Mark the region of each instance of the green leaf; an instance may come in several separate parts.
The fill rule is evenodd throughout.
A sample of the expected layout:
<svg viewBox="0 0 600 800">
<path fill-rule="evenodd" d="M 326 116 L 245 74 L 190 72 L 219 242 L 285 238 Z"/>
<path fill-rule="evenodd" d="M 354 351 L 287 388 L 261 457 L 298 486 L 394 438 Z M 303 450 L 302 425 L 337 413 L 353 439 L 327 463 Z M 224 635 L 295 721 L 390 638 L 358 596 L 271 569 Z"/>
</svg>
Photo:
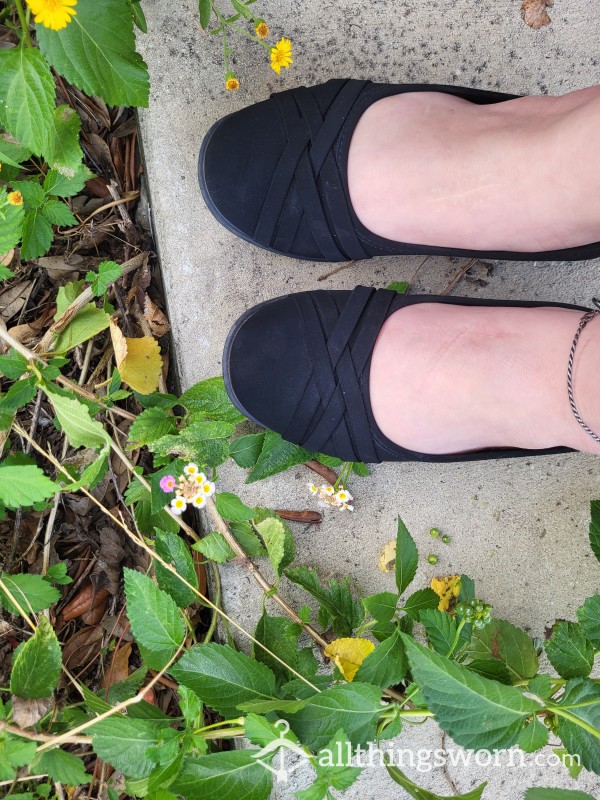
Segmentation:
<svg viewBox="0 0 600 800">
<path fill-rule="evenodd" d="M 246 418 L 239 412 L 231 402 L 225 389 L 223 379 L 218 376 L 195 384 L 182 394 L 178 402 L 191 412 L 202 412 L 203 416 L 211 419 L 234 423 L 242 422 Z"/>
<path fill-rule="evenodd" d="M 416 591 L 407 599 L 402 608 L 408 615 L 418 620 L 420 612 L 426 609 L 437 609 L 440 599 L 437 593 L 430 588 L 425 588 Z"/>
<path fill-rule="evenodd" d="M 264 609 L 254 632 L 255 638 L 281 659 L 290 667 L 297 669 L 299 644 L 298 639 L 302 629 L 299 625 L 286 617 L 268 615 Z M 292 673 L 279 661 L 261 647 L 253 643 L 252 648 L 252 655 L 258 661 L 267 665 L 279 679 L 286 680 L 292 679 Z"/>
<path fill-rule="evenodd" d="M 180 576 L 198 590 L 198 580 L 191 555 L 184 540 L 178 535 L 157 529 L 155 541 L 156 552 L 164 561 L 172 565 Z M 155 573 L 159 588 L 168 593 L 180 608 L 186 608 L 197 600 L 197 596 L 171 572 L 162 566 L 159 562 L 155 562 Z"/>
<path fill-rule="evenodd" d="M 529 788 L 524 796 L 524 800 L 595 800 L 593 796 L 587 793 L 581 791 L 550 788 Z"/>
<path fill-rule="evenodd" d="M 167 593 L 159 589 L 149 577 L 126 567 L 124 571 L 127 613 L 133 635 L 138 643 L 151 653 L 151 663 L 146 659 L 150 668 L 158 668 L 153 664 L 159 664 L 161 668 L 175 653 L 184 640 L 186 630 L 181 614 L 174 601 Z"/>
<path fill-rule="evenodd" d="M 2 572 L 0 578 L 17 601 L 26 612 L 38 612 L 48 608 L 60 599 L 61 593 L 39 575 L 31 574 L 23 574 L 9 575 Z M 11 613 L 16 614 L 20 613 L 0 586 L 0 600 L 3 607 Z M 4 483 L 0 477 L 0 487 Z"/>
<path fill-rule="evenodd" d="M 27 361 L 23 356 L 12 348 L 11 348 L 6 355 L 0 355 L 0 374 L 12 380 L 18 380 L 27 368 Z"/>
<path fill-rule="evenodd" d="M 49 697 L 56 687 L 61 673 L 62 656 L 58 640 L 50 623 L 46 617 L 42 615 L 39 620 L 35 634 L 28 640 L 20 644 L 15 651 L 13 658 L 10 686 L 11 692 L 18 697 L 26 699 L 37 699 Z"/>
<path fill-rule="evenodd" d="M 525 752 L 532 753 L 543 747 L 548 743 L 549 735 L 549 729 L 535 716 L 521 732 L 518 738 L 517 742 L 520 748 Z"/>
<path fill-rule="evenodd" d="M 67 786 L 72 786 L 76 787 L 80 785 L 89 783 L 91 778 L 86 772 L 85 766 L 82 760 L 74 755 L 58 748 L 54 748 L 41 754 L 40 760 L 36 762 L 35 771 L 42 773 L 47 773 L 53 781 L 62 783 Z"/>
<path fill-rule="evenodd" d="M 529 692 L 545 700 L 550 698 L 553 693 L 553 681 L 550 675 L 545 673 L 543 673 L 533 678 L 529 683 L 528 688 Z"/>
<path fill-rule="evenodd" d="M 24 207 L 26 211 L 38 209 L 46 199 L 46 193 L 40 184 L 38 179 L 29 179 L 27 180 L 12 181 L 11 184 L 15 190 L 19 191 L 23 197 Z"/>
<path fill-rule="evenodd" d="M 101 423 L 91 417 L 89 410 L 85 405 L 76 399 L 63 396 L 51 391 L 47 387 L 43 387 L 51 402 L 61 427 L 72 447 L 76 448 L 83 447 L 96 449 L 101 447 L 107 450 L 110 446 L 111 440 Z"/>
<path fill-rule="evenodd" d="M 57 336 L 54 346 L 55 353 L 63 353 L 67 352 L 76 346 L 92 338 L 102 331 L 109 327 L 109 315 L 102 309 L 96 307 L 94 303 L 90 303 L 85 305 L 61 332 Z"/>
<path fill-rule="evenodd" d="M 404 647 L 399 637 L 399 630 L 397 630 L 380 644 L 370 653 L 366 657 L 361 664 L 355 676 L 354 681 L 366 682 L 384 688 L 395 685 L 405 678 L 408 668 L 408 664 Z"/>
<path fill-rule="evenodd" d="M 252 468 L 256 463 L 263 447 L 265 433 L 258 433 L 240 437 L 230 443 L 230 454 L 237 465 L 243 468 Z"/>
<path fill-rule="evenodd" d="M 190 424 L 177 435 L 167 435 L 149 444 L 151 451 L 162 455 L 177 454 L 193 460 L 200 464 L 217 467 L 228 458 L 229 452 L 227 439 L 233 432 L 233 425 L 227 422 L 217 421 L 196 420 Z"/>
<path fill-rule="evenodd" d="M 78 0 L 76 15 L 62 31 L 53 31 L 41 25 L 36 25 L 36 33 L 40 48 L 52 66 L 69 81 L 88 94 L 96 94 L 110 105 L 147 106 L 149 88 L 147 68 L 141 56 L 136 53 L 131 6 L 128 0 L 104 0 L 100 5 L 94 0 Z"/>
<path fill-rule="evenodd" d="M 53 234 L 52 227 L 43 214 L 40 208 L 26 212 L 24 220 L 22 234 L 22 241 L 21 254 L 24 259 L 35 259 L 44 255 L 49 249 L 53 240 Z"/>
<path fill-rule="evenodd" d="M 27 507 L 51 497 L 61 488 L 58 484 L 47 478 L 39 467 L 32 465 L 24 465 L 6 466 L 0 463 L 0 503 L 9 508 L 15 509 L 21 507 Z"/>
<path fill-rule="evenodd" d="M 286 569 L 284 573 L 292 582 L 300 586 L 314 597 L 331 618 L 335 635 L 339 638 L 351 636 L 354 629 L 364 621 L 364 613 L 361 603 L 352 596 L 350 585 L 350 580 L 347 576 L 339 581 L 330 577 L 327 586 L 322 586 L 315 570 L 303 565 Z"/>
<path fill-rule="evenodd" d="M 217 510 L 224 519 L 229 521 L 240 522 L 252 519 L 254 516 L 254 510 L 245 505 L 237 496 L 231 493 L 224 492 L 220 492 L 214 495 Z"/>
<path fill-rule="evenodd" d="M 555 705 L 548 704 L 548 708 L 556 713 L 557 721 L 557 731 L 564 745 L 571 754 L 579 755 L 583 766 L 590 771 L 600 774 L 600 686 L 587 678 L 576 678 L 567 682 L 559 702 Z"/>
<path fill-rule="evenodd" d="M 255 528 L 261 536 L 266 546 L 269 558 L 271 562 L 275 574 L 279 577 L 281 573 L 280 566 L 284 556 L 284 548 L 285 530 L 281 519 L 272 517 L 255 524 Z"/>
<path fill-rule="evenodd" d="M 44 153 L 47 147 L 53 124 L 55 89 L 54 81 L 47 62 L 39 50 L 31 47 L 21 46 L 0 50 L 0 96 L 4 102 L 0 116 L 9 132 L 23 145 L 29 148 L 37 155 Z"/>
<path fill-rule="evenodd" d="M 386 288 L 390 290 L 394 291 L 399 294 L 407 294 L 409 287 L 409 283 L 405 281 L 399 282 L 393 282 L 389 284 Z"/>
<path fill-rule="evenodd" d="M 276 530 L 274 537 L 274 556 L 277 555 L 278 543 L 282 542 L 283 546 L 283 554 L 279 563 L 277 572 L 279 577 L 282 571 L 294 561 L 295 557 L 295 543 L 293 535 L 287 523 L 271 509 L 257 507 L 254 510 L 253 524 L 255 529 L 261 523 L 268 519 L 276 520 L 278 524 Z M 283 530 L 283 539 L 278 539 L 278 531 Z M 273 535 L 270 533 L 268 537 Z"/>
<path fill-rule="evenodd" d="M 14 770 L 19 767 L 24 766 L 31 763 L 35 756 L 37 746 L 35 742 L 26 741 L 23 739 L 5 735 L 0 738 L 0 774 L 3 780 L 11 780 L 15 777 Z M 6 763 L 9 769 L 4 768 Z"/>
<path fill-rule="evenodd" d="M 53 125 L 48 138 L 48 144 L 44 153 L 47 163 L 51 169 L 56 169 L 70 177 L 74 176 L 82 161 L 83 155 L 79 142 L 79 134 L 82 121 L 76 111 L 67 105 L 61 105 L 54 110 L 53 119 Z M 52 223 L 55 224 L 76 224 L 76 221 L 72 223 Z"/>
<path fill-rule="evenodd" d="M 481 784 L 473 790 L 466 794 L 447 796 L 441 796 L 428 791 L 420 787 L 408 778 L 402 770 L 395 766 L 386 764 L 386 768 L 390 776 L 397 783 L 415 800 L 480 800 L 487 785 L 487 781 Z"/>
<path fill-rule="evenodd" d="M 82 280 L 68 282 L 63 286 L 59 287 L 56 300 L 56 310 L 54 320 L 58 320 L 80 294 L 83 291 L 84 281 Z"/>
<path fill-rule="evenodd" d="M 508 685 L 512 685 L 513 681 L 513 677 L 503 662 L 491 659 L 476 659 L 464 665 L 470 670 L 482 676 L 499 682 Z"/>
<path fill-rule="evenodd" d="M 303 743 L 313 750 L 322 749 L 340 728 L 344 730 L 353 746 L 364 745 L 375 738 L 377 720 L 382 711 L 380 688 L 366 683 L 356 683 L 352 682 L 331 687 L 309 697 L 299 711 L 287 714 L 286 718 L 292 729 Z"/>
<path fill-rule="evenodd" d="M 363 605 L 369 614 L 375 619 L 379 621 L 386 622 L 392 620 L 398 603 L 398 594 L 390 592 L 383 592 L 362 598 Z"/>
<path fill-rule="evenodd" d="M 343 730 L 339 729 L 327 744 L 325 748 L 318 753 L 314 765 L 316 773 L 316 778 L 312 785 L 305 789 L 294 793 L 298 800 L 322 800 L 326 797 L 331 799 L 330 788 L 342 791 L 350 787 L 356 780 L 362 771 L 362 767 L 354 767 L 344 763 L 345 759 L 339 759 L 339 753 L 346 753 L 350 743 Z M 336 756 L 342 763 L 335 763 Z"/>
<path fill-rule="evenodd" d="M 193 549 L 203 554 L 206 558 L 214 561 L 219 564 L 224 563 L 236 557 L 236 554 L 220 532 L 211 532 L 203 537 L 193 545 Z"/>
<path fill-rule="evenodd" d="M 132 719 L 116 714 L 95 724 L 88 731 L 92 736 L 94 750 L 97 755 L 115 768 L 131 778 L 143 778 L 149 775 L 156 767 L 156 763 L 147 756 L 148 748 L 159 745 L 160 730 L 155 723 L 143 720 Z"/>
<path fill-rule="evenodd" d="M 0 411 L 13 412 L 24 406 L 32 400 L 37 393 L 37 379 L 33 376 L 29 378 L 17 381 L 11 385 L 7 393 L 0 398 Z"/>
<path fill-rule="evenodd" d="M 600 649 L 600 595 L 595 595 L 586 599 L 583 605 L 578 609 L 577 614 L 581 629 L 585 635 L 596 649 Z"/>
<path fill-rule="evenodd" d="M 64 174 L 55 169 L 49 170 L 43 182 L 43 188 L 47 194 L 63 197 L 68 197 L 76 195 L 82 190 L 88 180 L 93 177 L 93 174 L 85 165 L 80 165 L 72 177 Z"/>
<path fill-rule="evenodd" d="M 206 30 L 209 24 L 212 13 L 212 8 L 210 0 L 199 0 L 199 17 L 201 26 L 203 30 Z"/>
<path fill-rule="evenodd" d="M 129 430 L 128 437 L 129 446 L 138 448 L 157 440 L 166 435 L 175 433 L 177 429 L 176 421 L 174 417 L 166 413 L 163 409 L 156 407 L 152 407 L 143 410 L 134 422 Z"/>
<path fill-rule="evenodd" d="M 97 273 L 91 272 L 86 272 L 86 280 L 91 283 L 91 287 L 94 295 L 98 297 L 104 294 L 107 290 L 110 284 L 118 279 L 122 274 L 122 267 L 113 261 L 104 261 L 99 264 Z"/>
<path fill-rule="evenodd" d="M 277 433 L 267 430 L 265 436 L 261 452 L 246 481 L 250 483 L 267 478 L 311 459 L 313 454 L 294 444 L 287 442 Z"/>
<path fill-rule="evenodd" d="M 50 198 L 44 204 L 41 209 L 41 213 L 50 224 L 54 225 L 63 226 L 76 225 L 77 221 L 67 205 L 63 201 Z"/>
<path fill-rule="evenodd" d="M 45 578 L 54 584 L 63 585 L 70 585 L 73 581 L 73 579 L 67 575 L 67 565 L 63 562 L 58 562 L 53 565 L 48 567 Z"/>
<path fill-rule="evenodd" d="M 0 255 L 7 253 L 18 244 L 22 236 L 22 232 L 25 216 L 23 205 L 16 206 L 8 203 L 6 188 L 0 189 L 0 206 L 2 207 L 0 221 Z"/>
<path fill-rule="evenodd" d="M 531 639 L 523 630 L 504 620 L 494 619 L 480 630 L 475 629 L 466 652 L 469 657 L 477 659 L 494 659 L 503 663 L 511 675 L 513 683 L 533 678 L 537 673 L 539 665 L 538 657 Z"/>
<path fill-rule="evenodd" d="M 594 661 L 594 651 L 591 643 L 584 634 L 579 624 L 565 621 L 557 621 L 554 626 L 552 636 L 544 645 L 548 658 L 561 677 L 566 678 L 585 677 L 590 674 Z"/>
<path fill-rule="evenodd" d="M 251 524 L 247 521 L 237 523 L 230 522 L 230 529 L 235 538 L 242 547 L 245 553 L 250 557 L 263 557 L 267 555 L 266 551 L 258 536 L 255 532 Z"/>
<path fill-rule="evenodd" d="M 244 735 L 248 740 L 262 748 L 274 741 L 284 739 L 298 744 L 297 736 L 291 730 L 283 731 L 281 726 L 269 721 L 264 717 L 251 712 L 246 715 L 244 723 Z"/>
<path fill-rule="evenodd" d="M 593 500 L 590 505 L 591 511 L 591 518 L 589 528 L 589 539 L 591 548 L 598 561 L 600 561 L 600 500 Z"/>
<path fill-rule="evenodd" d="M 203 702 L 226 717 L 238 716 L 237 708 L 238 704 L 248 700 L 271 700 L 275 693 L 275 675 L 267 666 L 227 646 L 214 643 L 208 643 L 194 646 L 169 670 L 175 680 L 193 690 Z"/>
<path fill-rule="evenodd" d="M 418 553 L 416 545 L 412 537 L 400 517 L 398 517 L 398 527 L 396 544 L 395 577 L 400 596 L 412 581 L 416 573 L 418 562 Z"/>
<path fill-rule="evenodd" d="M 269 800 L 272 788 L 272 773 L 268 770 L 253 756 L 259 752 L 255 747 L 246 749 L 217 752 L 199 756 L 187 756 L 175 781 L 170 785 L 169 790 L 180 796 L 205 800 L 252 800 Z"/>
<path fill-rule="evenodd" d="M 508 748 L 514 745 L 529 715 L 543 709 L 539 703 L 523 695 L 519 689 L 486 679 L 420 645 L 405 634 L 401 634 L 407 653 L 413 677 L 418 684 L 430 710 L 435 714 L 436 721 L 453 739 L 456 743 L 466 748 L 491 750 Z"/>
</svg>

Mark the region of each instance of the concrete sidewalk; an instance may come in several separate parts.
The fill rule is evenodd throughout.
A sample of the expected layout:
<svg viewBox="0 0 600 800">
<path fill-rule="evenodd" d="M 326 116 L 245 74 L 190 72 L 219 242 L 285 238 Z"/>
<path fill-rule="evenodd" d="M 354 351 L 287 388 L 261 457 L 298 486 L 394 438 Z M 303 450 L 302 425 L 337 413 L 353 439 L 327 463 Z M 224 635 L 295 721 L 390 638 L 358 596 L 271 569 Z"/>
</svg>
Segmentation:
<svg viewBox="0 0 600 800">
<path fill-rule="evenodd" d="M 362 283 L 383 287 L 393 280 L 410 280 L 421 258 L 383 258 L 356 264 L 317 284 L 317 279 L 335 266 L 295 261 L 267 253 L 237 239 L 217 223 L 203 203 L 196 179 L 196 159 L 204 132 L 221 116 L 283 88 L 320 82 L 332 77 L 355 77 L 386 81 L 452 83 L 518 93 L 558 93 L 600 82 L 600 14 L 585 0 L 557 0 L 550 26 L 534 32 L 521 21 L 519 0 L 394 0 L 373 0 L 369 3 L 308 0 L 263 0 L 256 4 L 278 38 L 283 33 L 294 42 L 294 66 L 279 78 L 269 69 L 266 55 L 242 39 L 235 42 L 240 90 L 233 95 L 222 90 L 221 43 L 198 29 L 196 0 L 143 0 L 150 32 L 138 40 L 151 72 L 151 107 L 139 114 L 155 229 L 183 389 L 196 381 L 219 373 L 222 348 L 229 326 L 249 305 L 287 292 L 322 287 L 341 290 Z M 427 585 L 433 575 L 464 572 L 475 578 L 479 595 L 494 605 L 494 614 L 527 628 L 533 636 L 544 636 L 544 627 L 558 617 L 570 619 L 584 599 L 599 590 L 600 568 L 588 546 L 589 500 L 600 496 L 599 461 L 592 456 L 577 455 L 451 465 L 378 465 L 369 479 L 355 479 L 351 485 L 357 511 L 351 516 L 327 511 L 322 528 L 294 528 L 299 562 L 316 565 L 322 575 L 351 575 L 362 594 L 394 588 L 393 574 L 383 575 L 377 567 L 380 550 L 395 534 L 395 517 L 400 513 L 417 541 L 423 562 L 414 587 Z M 588 304 L 600 287 L 600 261 L 571 264 L 498 264 L 462 282 L 454 294 L 494 298 L 539 299 Z M 600 778 L 584 772 L 575 785 L 562 765 L 536 766 L 529 757 L 526 767 L 448 766 L 448 772 L 462 793 L 488 778 L 484 800 L 518 800 L 531 785 L 574 788 L 600 794 Z M 242 470 L 232 467 L 222 471 L 221 484 L 255 506 L 311 508 L 305 485 L 312 477 L 305 468 L 247 487 Z M 221 569 L 225 610 L 252 631 L 262 608 L 260 590 L 241 568 L 225 564 Z M 343 798 L 406 797 L 382 768 L 367 770 Z M 428 261 L 412 288 L 414 292 L 440 293 L 462 263 L 440 258 Z M 442 733 L 431 723 L 409 727 L 392 744 L 397 747 L 439 748 Z M 407 773 L 420 784 L 445 796 L 453 792 L 442 768 L 427 773 L 407 768 Z M 310 770 L 297 771 L 297 785 L 275 789 L 272 797 L 291 798 L 293 790 L 310 782 Z M 293 604 L 305 604 L 308 598 L 284 579 L 280 591 Z M 453 536 L 450 546 L 434 543 L 427 533 L 434 525 Z M 441 557 L 435 568 L 425 562 L 431 550 Z"/>
</svg>

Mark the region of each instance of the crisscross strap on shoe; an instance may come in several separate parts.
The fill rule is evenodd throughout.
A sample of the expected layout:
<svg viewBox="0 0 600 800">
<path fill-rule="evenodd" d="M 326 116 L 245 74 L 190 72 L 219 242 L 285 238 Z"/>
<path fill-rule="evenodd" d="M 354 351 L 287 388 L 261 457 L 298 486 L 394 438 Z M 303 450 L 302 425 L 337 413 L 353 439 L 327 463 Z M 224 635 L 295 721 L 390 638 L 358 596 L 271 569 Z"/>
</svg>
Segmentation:
<svg viewBox="0 0 600 800">
<path fill-rule="evenodd" d="M 381 459 L 375 443 L 363 389 L 363 380 L 368 380 L 367 369 L 376 339 L 397 295 L 394 291 L 358 287 L 352 291 L 344 304 L 340 307 L 340 292 L 319 291 L 300 293 L 294 297 L 303 318 L 305 343 L 313 365 L 313 372 L 295 412 L 283 437 L 315 452 L 335 452 L 346 461 L 379 462 Z"/>
<path fill-rule="evenodd" d="M 333 147 L 348 116 L 368 81 L 347 80 L 339 81 L 340 87 L 326 109 L 322 108 L 313 91 L 303 87 L 272 95 L 279 106 L 281 121 L 285 129 L 287 142 L 276 168 L 254 232 L 255 242 L 281 252 L 291 252 L 294 238 L 304 218 L 324 259 L 333 261 L 362 259 L 368 257 L 355 231 Z"/>
</svg>

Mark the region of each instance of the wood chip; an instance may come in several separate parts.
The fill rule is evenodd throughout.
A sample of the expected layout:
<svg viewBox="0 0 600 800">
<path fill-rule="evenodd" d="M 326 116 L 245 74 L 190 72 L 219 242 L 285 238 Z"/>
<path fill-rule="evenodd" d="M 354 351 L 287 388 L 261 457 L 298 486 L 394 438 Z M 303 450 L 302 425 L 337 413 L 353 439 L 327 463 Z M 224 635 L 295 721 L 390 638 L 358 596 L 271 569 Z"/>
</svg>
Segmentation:
<svg viewBox="0 0 600 800">
<path fill-rule="evenodd" d="M 547 12 L 547 8 L 553 7 L 553 0 L 523 0 L 521 9 L 521 13 L 524 20 L 530 27 L 537 30 L 551 23 L 551 19 Z"/>
</svg>

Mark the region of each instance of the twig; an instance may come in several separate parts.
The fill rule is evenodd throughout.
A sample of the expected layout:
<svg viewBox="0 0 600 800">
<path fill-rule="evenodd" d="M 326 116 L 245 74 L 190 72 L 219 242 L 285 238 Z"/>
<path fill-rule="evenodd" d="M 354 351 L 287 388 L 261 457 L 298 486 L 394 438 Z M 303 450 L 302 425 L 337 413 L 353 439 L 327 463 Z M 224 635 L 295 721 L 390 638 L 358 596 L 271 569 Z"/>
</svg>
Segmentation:
<svg viewBox="0 0 600 800">
<path fill-rule="evenodd" d="M 78 232 L 83 227 L 96 215 L 111 208 L 111 207 L 120 206 L 121 204 L 128 203 L 136 199 L 139 195 L 139 191 L 135 190 L 127 193 L 123 198 L 115 200 L 104 205 L 94 211 L 77 226 L 60 232 L 62 236 L 71 236 Z"/>
<path fill-rule="evenodd" d="M 317 278 L 317 281 L 322 281 L 342 271 L 351 267 L 356 264 L 356 260 L 351 260 L 353 261 L 346 262 L 337 267 L 331 271 L 322 275 Z"/>
<path fill-rule="evenodd" d="M 476 262 L 477 259 L 473 258 L 468 260 L 466 264 L 458 271 L 454 277 L 449 283 L 445 289 L 441 293 L 441 295 L 446 295 L 450 293 L 460 281 L 468 271 Z"/>
<path fill-rule="evenodd" d="M 24 731 L 17 727 L 4 722 L 0 720 L 0 730 L 3 730 L 9 733 L 31 741 L 45 743 L 49 742 L 53 743 L 56 737 L 51 735 L 40 733 L 32 733 L 28 731 Z M 91 744 L 91 737 L 75 737 L 77 736 L 69 738 L 69 743 L 74 744 Z"/>
</svg>

